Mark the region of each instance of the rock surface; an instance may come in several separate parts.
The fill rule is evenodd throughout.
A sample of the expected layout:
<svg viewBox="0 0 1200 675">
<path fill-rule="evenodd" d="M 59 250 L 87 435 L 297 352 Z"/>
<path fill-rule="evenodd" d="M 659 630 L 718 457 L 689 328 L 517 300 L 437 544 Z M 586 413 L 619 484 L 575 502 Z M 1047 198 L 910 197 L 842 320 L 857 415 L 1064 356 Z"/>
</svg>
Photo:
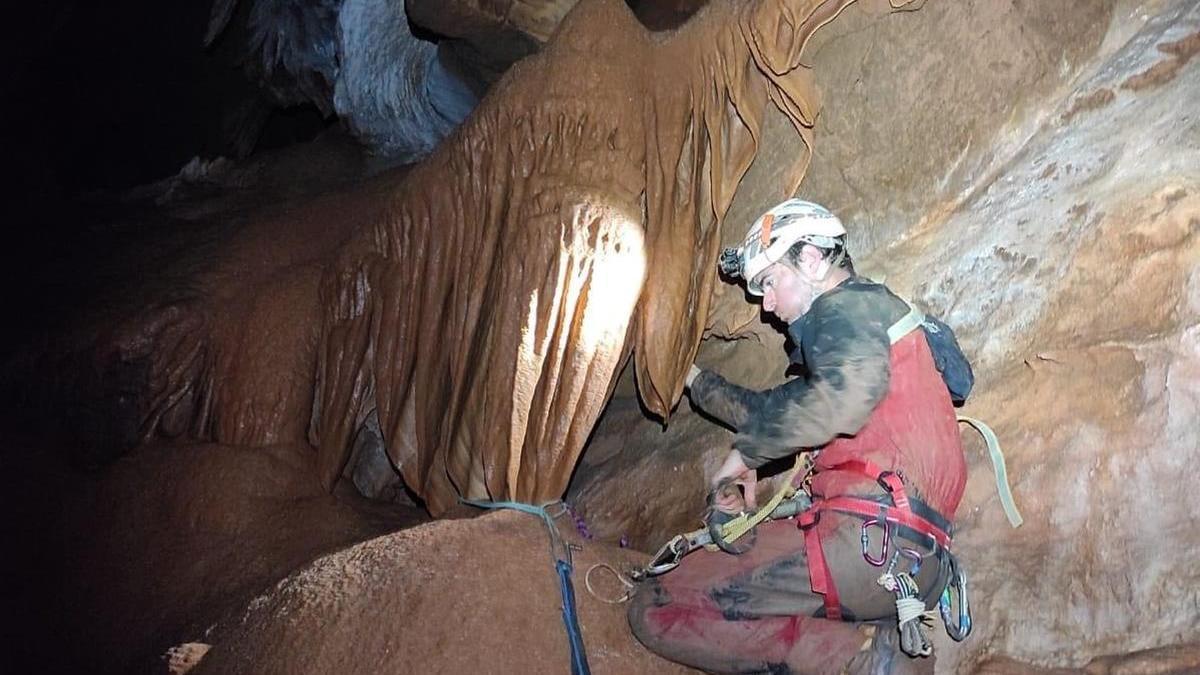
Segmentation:
<svg viewBox="0 0 1200 675">
<path fill-rule="evenodd" d="M 508 673 L 569 672 L 569 650 L 561 612 L 562 603 L 545 527 L 534 515 L 502 511 L 472 519 L 439 521 L 367 541 L 316 561 L 252 601 L 241 618 L 217 627 L 208 638 L 214 645 L 192 673 L 358 673 L 403 672 L 457 673 L 480 672 Z M 642 648 L 628 631 L 623 605 L 605 604 L 587 592 L 584 578 L 589 567 L 602 562 L 618 568 L 642 559 L 642 555 L 581 541 L 560 518 L 563 536 L 583 549 L 574 553 L 574 582 L 580 627 L 592 673 L 668 673 L 695 672 L 660 659 Z M 593 575 L 593 587 L 604 597 L 617 598 L 624 588 L 600 571 Z"/>
<path fill-rule="evenodd" d="M 1199 639 L 1191 515 L 1200 505 L 1180 476 L 1199 461 L 1200 433 L 1191 421 L 1200 410 L 1200 307 L 1197 269 L 1200 223 L 1200 69 L 1196 61 L 1200 8 L 1191 2 L 1117 3 L 1107 33 L 1086 29 L 1060 47 L 1032 49 L 1035 54 L 1060 54 L 1070 66 L 1065 73 L 1030 62 L 1005 95 L 1021 113 L 973 119 L 963 163 L 947 162 L 946 129 L 911 109 L 889 126 L 865 109 L 841 109 L 846 128 L 865 130 L 847 142 L 878 149 L 871 136 L 895 132 L 903 147 L 928 143 L 930 153 L 885 149 L 874 167 L 832 142 L 802 188 L 848 204 L 849 228 L 860 230 L 868 252 L 858 266 L 951 322 L 976 366 L 979 392 L 963 412 L 991 422 L 1005 444 L 1009 473 L 1027 524 L 1014 532 L 1004 521 L 982 445 L 969 438 L 970 479 L 958 519 L 957 548 L 971 572 L 976 633 L 961 646 L 939 637 L 939 670 L 972 672 L 991 654 L 1003 654 L 1012 668 L 1085 666 L 1094 672 L 1191 672 L 1170 648 L 1185 654 Z M 632 532 L 640 545 L 656 545 L 703 502 L 703 477 L 727 449 L 729 433 L 678 414 L 666 432 L 616 400 L 602 418 L 570 494 L 599 537 Z M 783 378 L 781 339 L 750 323 L 739 342 L 706 342 L 697 360 L 749 385 L 762 387 Z M 873 188 L 848 199 L 845 178 L 828 173 L 835 167 L 866 167 Z M 865 76 L 855 85 L 866 102 L 911 90 Z M 926 162 L 940 172 L 891 182 L 879 164 L 906 167 Z M 926 10 L 933 25 L 958 12 L 932 4 L 916 13 L 879 19 L 919 25 Z M 884 28 L 872 27 L 863 36 L 838 38 L 842 50 L 870 53 Z M 971 87 L 977 70 L 949 70 L 939 88 Z M 1062 7 L 1014 5 L 1024 11 L 1055 11 Z M 1162 647 L 1125 660 L 1110 655 Z M 1007 672 L 994 659 L 984 672 Z"/>
<path fill-rule="evenodd" d="M 1200 458 L 1200 244 L 1200 7 L 1181 0 L 1103 3 L 930 3 L 914 12 L 882 15 L 880 2 L 849 10 L 810 42 L 816 72 L 799 65 L 804 33 L 842 3 L 713 3 L 680 31 L 649 35 L 619 1 L 581 2 L 543 53 L 520 65 L 449 148 L 421 167 L 254 213 L 209 210 L 145 250 L 131 281 L 71 342 L 65 360 L 31 361 L 35 373 L 67 370 L 79 396 L 103 394 L 91 417 L 107 434 L 149 442 L 99 477 L 7 464 L 25 536 L 45 526 L 52 548 L 24 547 L 35 583 L 18 590 L 18 606 L 51 614 L 33 657 L 101 670 L 146 670 L 162 655 L 173 670 L 260 672 L 429 669 L 441 672 L 562 670 L 567 654 L 541 525 L 517 513 L 438 523 L 377 537 L 410 521 L 336 491 L 354 438 L 374 411 L 391 457 L 436 512 L 450 511 L 458 494 L 538 500 L 560 494 L 590 433 L 569 493 L 595 538 L 650 548 L 696 523 L 706 483 L 730 435 L 681 403 L 665 429 L 647 414 L 668 412 L 702 332 L 698 362 L 758 388 L 783 379 L 782 339 L 733 286 L 715 281 L 711 254 L 740 237 L 743 223 L 794 187 L 807 161 L 817 107 L 812 79 L 824 71 L 836 106 L 803 192 L 840 205 L 859 236 L 860 266 L 955 324 L 981 379 L 967 413 L 991 421 L 1003 439 L 1025 527 L 1006 530 L 980 446 L 970 442 L 971 473 L 955 546 L 971 570 L 977 632 L 961 646 L 939 637 L 939 668 L 947 672 L 1190 672 L 1199 641 L 1192 515 L 1200 504 L 1185 480 Z M 585 640 L 597 672 L 673 672 L 631 640 L 620 609 L 596 602 L 582 590 L 582 572 L 594 561 L 627 564 L 639 556 L 589 542 L 578 556 L 576 580 Z M 644 230 L 650 291 L 634 309 L 643 269 L 594 268 L 597 250 Z M 111 459 L 98 442 L 78 452 L 96 465 Z M 72 456 L 60 446 L 4 456 Z M 796 42 L 762 47 L 785 24 Z M 40 646 L 61 635 L 73 644 L 60 655 Z M 613 386 L 617 393 L 593 432 L 592 423 Z M 505 252 L 460 259 L 473 246 Z M 582 100 L 579 81 L 599 93 Z M 632 347 L 621 381 L 611 381 Z M 918 49 L 904 35 L 928 36 Z"/>
<path fill-rule="evenodd" d="M 664 40 L 647 31 L 623 2 L 595 0 L 575 6 L 544 50 L 514 67 L 459 132 L 424 163 L 312 201 L 223 221 L 170 286 L 111 320 L 81 358 L 93 370 L 131 380 L 127 414 L 141 441 L 167 437 L 249 446 L 306 441 L 317 447 L 320 478 L 330 488 L 342 473 L 360 428 L 375 413 L 391 460 L 435 516 L 452 509 L 458 496 L 544 500 L 560 497 L 621 365 L 633 350 L 641 399 L 660 417 L 668 416 L 707 320 L 722 219 L 760 146 L 763 125 L 783 123 L 808 140 L 819 105 L 810 71 L 798 63 L 806 40 L 851 0 L 732 1 L 711 5 Z M 796 188 L 809 155 L 802 147 L 779 157 L 766 189 L 777 197 Z M 578 94 L 580 80 L 590 82 L 587 99 Z"/>
<path fill-rule="evenodd" d="M 159 672 L 167 649 L 191 636 L 204 643 L 204 632 L 225 615 L 234 615 L 253 597 L 290 572 L 320 556 L 371 537 L 428 519 L 420 510 L 368 502 L 345 488 L 331 496 L 316 480 L 311 448 L 283 445 L 266 448 L 242 448 L 212 445 L 146 446 L 100 474 L 78 475 L 64 465 L 61 445 L 46 445 L 6 419 L 3 426 L 14 453 L 6 463 L 5 505 L 11 531 L 5 578 L 18 580 L 7 596 L 16 621 L 13 643 L 0 661 L 6 672 L 91 672 L 98 673 Z M 199 647 L 174 650 L 165 660 L 180 664 L 195 660 Z"/>
</svg>

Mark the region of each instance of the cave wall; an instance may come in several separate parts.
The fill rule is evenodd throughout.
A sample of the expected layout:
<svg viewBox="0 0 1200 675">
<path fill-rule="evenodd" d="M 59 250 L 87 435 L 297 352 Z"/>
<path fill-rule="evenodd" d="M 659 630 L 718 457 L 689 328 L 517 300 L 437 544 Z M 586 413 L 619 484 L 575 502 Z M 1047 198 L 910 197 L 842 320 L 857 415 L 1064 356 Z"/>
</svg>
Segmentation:
<svg viewBox="0 0 1200 675">
<path fill-rule="evenodd" d="M 785 110 L 797 129 L 808 129 L 816 109 L 807 70 L 794 68 L 804 39 L 844 2 L 725 4 L 703 13 L 668 40 L 654 41 L 624 4 L 610 1 L 579 4 L 561 24 L 551 45 L 511 69 L 460 132 L 406 177 L 384 218 L 345 246 L 322 283 L 323 329 L 319 344 L 314 414 L 309 437 L 320 453 L 323 479 L 330 483 L 342 472 L 353 432 L 376 409 L 390 457 L 435 515 L 454 507 L 457 496 L 544 501 L 561 495 L 622 361 L 633 349 L 642 398 L 663 415 L 677 397 L 701 330 L 714 277 L 698 260 L 715 260 L 721 219 L 755 151 L 762 116 L 769 105 Z M 775 183 L 780 195 L 795 187 L 807 161 L 806 154 L 796 156 Z M 775 33 L 784 24 L 793 38 L 765 44 L 754 36 Z M 642 70 L 620 67 L 622 57 L 642 63 Z M 578 82 L 588 82 L 586 97 L 579 94 Z"/>
<path fill-rule="evenodd" d="M 973 187 L 952 187 L 945 175 L 957 174 L 956 166 L 944 170 L 908 171 L 914 165 L 946 167 L 968 155 L 973 162 L 992 161 L 1001 166 L 1012 152 L 1010 138 L 1027 138 L 1031 129 L 1012 127 L 1015 111 L 1023 110 L 1028 127 L 1044 116 L 1042 95 L 1065 88 L 1099 49 L 1113 11 L 1111 5 L 1089 2 L 1067 4 L 986 3 L 985 11 L 969 12 L 960 3 L 931 1 L 912 11 L 894 12 L 887 1 L 854 2 L 812 38 L 805 58 L 824 98 L 842 102 L 842 106 L 824 105 L 813 131 L 813 166 L 796 194 L 838 207 L 845 201 L 851 210 L 843 215 L 860 272 L 875 274 L 884 254 L 870 255 L 922 222 L 925 212 L 939 212 Z M 784 336 L 765 319 L 740 286 L 721 282 L 715 286 L 705 337 L 695 361 L 702 367 L 734 374 L 743 385 L 764 388 L 785 381 Z M 723 246 L 739 245 L 749 223 L 778 200 L 772 194 L 772 177 L 807 146 L 782 115 L 768 113 L 764 125 L 764 143 L 732 202 L 722 236 Z M 638 414 L 635 406 L 617 402 L 601 420 L 595 443 L 603 445 L 609 435 L 635 434 L 638 446 L 655 449 L 634 461 L 655 464 L 657 452 L 679 453 L 674 425 L 703 427 L 707 422 L 689 420 L 691 408 L 682 402 L 666 429 Z M 906 213 L 883 223 L 856 210 L 841 174 L 852 169 L 882 184 L 858 196 L 880 210 L 907 203 Z M 655 540 L 678 528 L 681 519 L 669 516 L 662 522 L 616 517 L 637 541 Z M 1092 21 L 1074 21 L 1057 33 L 1027 29 L 1047 12 L 1066 13 L 1072 8 Z M 709 424 L 709 436 L 693 453 L 704 453 L 710 465 L 732 436 L 722 428 Z M 950 70 L 948 63 L 986 53 L 1004 65 Z M 1022 59 L 1010 55 L 1010 33 L 1037 36 Z M 618 396 L 637 397 L 633 379 L 626 371 L 616 391 Z M 922 80 L 925 63 L 936 64 L 936 71 L 963 74 Z M 585 467 L 575 489 L 602 489 L 588 481 Z M 956 147 L 946 139 L 952 130 L 969 135 Z M 958 106 L 952 115 L 937 115 L 948 99 Z M 844 129 L 848 137 L 834 137 L 825 124 Z M 887 185 L 895 175 L 905 176 L 907 183 Z M 987 170 L 979 168 L 972 175 L 987 180 Z M 996 24 L 997 16 L 1006 18 L 1002 28 Z"/>
<path fill-rule="evenodd" d="M 1066 85 L 1098 48 L 1114 13 L 1114 2 L 926 1 L 919 10 L 892 13 L 886 0 L 856 3 L 811 42 L 809 58 L 827 102 L 815 135 L 813 166 L 802 189 L 806 196 L 828 206 L 854 226 L 851 236 L 853 249 L 863 256 L 887 245 L 921 220 L 938 216 L 1024 142 L 1031 122 L 1044 113 L 1040 103 Z"/>
<path fill-rule="evenodd" d="M 1197 499 L 1178 477 L 1181 467 L 1196 463 L 1200 436 L 1187 420 L 1197 412 L 1197 233 L 1200 229 L 1200 128 L 1190 105 L 1200 91 L 1200 72 L 1191 58 L 1200 48 L 1200 9 L 1193 3 L 1169 3 L 1118 18 L 1134 22 L 1134 35 L 1084 72 L 1067 94 L 1048 106 L 1046 120 L 992 181 L 943 222 L 897 247 L 895 262 L 913 252 L 918 266 L 886 265 L 896 284 L 957 319 L 986 379 L 984 393 L 969 412 L 991 419 L 1007 443 L 1011 471 L 1030 525 L 1009 533 L 1000 524 L 988 473 L 980 461 L 969 484 L 961 548 L 974 554 L 980 612 L 990 619 L 980 637 L 994 650 L 1040 664 L 1077 665 L 1091 655 L 1196 641 L 1194 540 L 1185 532 Z M 1012 608 L 1027 598 L 1040 598 L 1051 613 L 1040 622 Z"/>
<path fill-rule="evenodd" d="M 873 170 L 863 180 L 898 186 L 848 208 L 848 223 L 863 233 L 861 266 L 953 322 L 982 379 L 969 413 L 993 421 L 1009 451 L 1009 470 L 1028 524 L 1006 531 L 978 443 L 969 447 L 971 472 L 958 541 L 976 588 L 977 634 L 963 646 L 939 644 L 942 668 L 969 670 L 996 653 L 1043 665 L 1079 666 L 1095 655 L 1196 641 L 1190 515 L 1198 504 L 1177 476 L 1196 464 L 1200 293 L 1197 289 L 1197 99 L 1200 10 L 1186 1 L 1075 5 L 1084 21 L 1059 23 L 1053 33 L 1022 30 L 1063 10 L 1016 3 L 962 14 L 948 2 L 881 16 L 882 4 L 841 13 L 844 2 L 731 2 L 707 7 L 680 31 L 651 37 L 618 1 L 596 0 L 576 7 L 545 52 L 520 64 L 461 131 L 423 166 L 310 201 L 233 217 L 183 258 L 174 287 L 148 302 L 132 302 L 87 348 L 96 360 L 145 375 L 135 400 L 143 439 L 206 439 L 226 445 L 320 448 L 311 464 L 327 486 L 340 475 L 354 431 L 374 409 L 407 482 L 441 512 L 460 495 L 537 501 L 559 496 L 625 355 L 636 352 L 592 438 L 569 493 L 597 537 L 649 546 L 694 525 L 703 503 L 704 480 L 727 447 L 730 435 L 680 404 L 665 429 L 647 411 L 666 416 L 691 358 L 759 387 L 782 378 L 781 340 L 735 287 L 717 283 L 711 260 L 718 247 L 740 239 L 743 223 L 796 187 L 816 142 L 819 73 L 801 64 L 801 46 L 823 47 L 814 60 L 846 48 L 860 65 L 863 109 L 848 101 L 844 124 L 859 140 L 832 146 L 824 162 Z M 345 551 L 302 571 L 246 611 L 254 625 L 228 641 L 253 651 L 258 630 L 299 640 L 271 610 L 317 611 L 359 593 L 344 577 L 397 569 L 396 552 L 430 531 Z M 1003 44 L 1030 45 L 1009 69 L 950 66 L 992 38 L 984 25 L 1003 28 Z M 856 151 L 905 134 L 925 136 L 898 152 L 926 169 L 890 184 L 897 161 L 855 164 Z M 933 117 L 889 115 L 870 107 L 874 88 L 923 112 L 945 97 L 980 105 L 949 116 L 966 128 Z M 920 106 L 893 69 L 907 57 L 915 67 L 945 71 Z M 849 194 L 852 181 L 815 171 L 800 192 Z M 946 38 L 929 44 L 930 66 L 901 48 L 903 29 Z M 348 636 L 375 617 L 379 606 L 340 604 Z M 635 239 L 644 243 L 643 269 L 604 268 Z M 868 26 L 823 43 L 808 32 L 843 19 Z M 440 549 L 425 566 L 440 567 L 457 553 Z M 893 55 L 877 65 L 858 41 Z M 602 301 L 614 278 L 623 290 L 611 304 Z M 782 45 L 765 38 L 785 29 L 796 40 Z M 473 529 L 440 527 L 448 539 Z M 479 526 L 501 540 L 510 530 Z"/>
<path fill-rule="evenodd" d="M 1038 666 L 1078 667 L 1101 655 L 1195 642 L 1194 536 L 1186 532 L 1196 499 L 1178 473 L 1197 461 L 1197 385 L 1197 249 L 1200 142 L 1193 101 L 1197 99 L 1197 8 L 1193 2 L 1077 4 L 1079 23 L 1054 19 L 1066 3 L 995 3 L 961 15 L 958 4 L 929 2 L 918 11 L 880 16 L 855 8 L 813 40 L 813 61 L 827 60 L 834 82 L 854 82 L 847 90 L 833 91 L 817 125 L 813 165 L 799 193 L 843 208 L 855 242 L 866 253 L 858 267 L 954 324 L 980 378 L 976 396 L 963 412 L 992 422 L 1006 447 L 1009 474 L 1027 524 L 1011 531 L 1004 520 L 981 443 L 968 436 L 969 484 L 960 512 L 957 547 L 972 575 L 977 633 L 960 646 L 939 635 L 939 670 L 970 672 L 996 653 Z M 731 434 L 691 412 L 685 402 L 665 430 L 627 402 L 615 401 L 603 416 L 569 494 L 597 534 L 655 547 L 676 532 L 694 527 L 703 504 L 704 482 L 729 446 Z M 711 337 L 700 351 L 697 362 L 753 387 L 783 379 L 782 338 L 745 313 L 738 289 L 719 288 L 732 309 L 709 318 Z M 922 37 L 919 58 L 900 46 L 900 25 Z M 840 64 L 833 51 L 856 55 Z M 735 239 L 732 216 L 725 239 Z"/>
</svg>

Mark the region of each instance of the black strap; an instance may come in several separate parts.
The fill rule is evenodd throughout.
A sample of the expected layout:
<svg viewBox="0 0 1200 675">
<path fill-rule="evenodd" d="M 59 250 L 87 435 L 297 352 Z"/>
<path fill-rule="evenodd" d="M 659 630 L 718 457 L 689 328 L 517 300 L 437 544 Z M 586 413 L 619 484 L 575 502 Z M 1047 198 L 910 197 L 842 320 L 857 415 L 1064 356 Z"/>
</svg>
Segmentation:
<svg viewBox="0 0 1200 675">
<path fill-rule="evenodd" d="M 909 499 L 910 508 L 912 512 L 936 526 L 948 535 L 953 536 L 953 525 L 935 509 L 930 506 L 922 500 L 910 494 Z M 858 495 L 854 497 L 878 503 L 885 506 L 893 506 L 891 495 L 886 494 L 876 495 Z M 902 530 L 908 530 L 913 536 L 904 535 L 915 541 L 924 541 L 928 539 L 906 527 L 901 527 Z"/>
</svg>

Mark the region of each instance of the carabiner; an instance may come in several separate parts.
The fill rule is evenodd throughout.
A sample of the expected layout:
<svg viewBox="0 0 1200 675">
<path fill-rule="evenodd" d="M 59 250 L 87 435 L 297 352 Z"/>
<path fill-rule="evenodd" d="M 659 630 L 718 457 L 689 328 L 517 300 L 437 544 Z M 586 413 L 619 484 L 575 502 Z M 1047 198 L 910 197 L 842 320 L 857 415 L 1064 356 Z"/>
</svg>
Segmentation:
<svg viewBox="0 0 1200 675">
<path fill-rule="evenodd" d="M 956 561 L 952 560 L 951 566 L 952 570 L 951 578 L 939 599 L 939 611 L 947 633 L 955 642 L 960 642 L 970 635 L 972 628 L 972 624 L 969 605 L 966 576 Z M 958 600 L 958 614 L 957 621 L 953 621 L 952 613 L 953 597 L 956 593 Z"/>
<path fill-rule="evenodd" d="M 884 518 L 873 518 L 865 521 L 861 527 L 860 536 L 861 549 L 864 560 L 874 567 L 881 567 L 887 562 L 888 556 L 890 535 L 891 535 L 890 523 Z M 880 557 L 876 559 L 870 555 L 869 546 L 870 542 L 869 537 L 869 529 L 873 526 L 879 526 L 883 531 L 883 538 Z"/>
<path fill-rule="evenodd" d="M 676 535 L 658 550 L 647 565 L 641 569 L 630 572 L 630 577 L 635 581 L 641 581 L 647 578 L 660 575 L 670 571 L 677 567 L 683 558 L 697 548 L 709 545 L 712 541 L 706 529 Z"/>
<path fill-rule="evenodd" d="M 673 569 L 678 566 L 682 558 L 687 553 L 687 543 L 685 535 L 678 535 L 662 546 L 646 566 L 640 570 L 634 570 L 630 575 L 634 581 L 640 581 L 646 578 L 660 575 Z"/>
<path fill-rule="evenodd" d="M 918 575 L 923 561 L 923 557 L 921 553 L 912 548 L 902 547 L 899 552 L 909 558 L 912 562 L 909 572 L 914 578 Z"/>
</svg>

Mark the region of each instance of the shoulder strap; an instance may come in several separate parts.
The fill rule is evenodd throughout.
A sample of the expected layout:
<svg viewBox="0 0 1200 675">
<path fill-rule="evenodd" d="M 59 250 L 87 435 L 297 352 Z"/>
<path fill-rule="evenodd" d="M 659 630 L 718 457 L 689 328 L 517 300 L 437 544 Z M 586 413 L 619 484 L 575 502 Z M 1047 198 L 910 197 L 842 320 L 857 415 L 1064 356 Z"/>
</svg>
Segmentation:
<svg viewBox="0 0 1200 675">
<path fill-rule="evenodd" d="M 909 333 L 921 326 L 925 320 L 925 315 L 906 299 L 900 298 L 908 306 L 910 310 L 907 314 L 890 326 L 887 332 L 891 345 L 897 342 Z"/>
</svg>

